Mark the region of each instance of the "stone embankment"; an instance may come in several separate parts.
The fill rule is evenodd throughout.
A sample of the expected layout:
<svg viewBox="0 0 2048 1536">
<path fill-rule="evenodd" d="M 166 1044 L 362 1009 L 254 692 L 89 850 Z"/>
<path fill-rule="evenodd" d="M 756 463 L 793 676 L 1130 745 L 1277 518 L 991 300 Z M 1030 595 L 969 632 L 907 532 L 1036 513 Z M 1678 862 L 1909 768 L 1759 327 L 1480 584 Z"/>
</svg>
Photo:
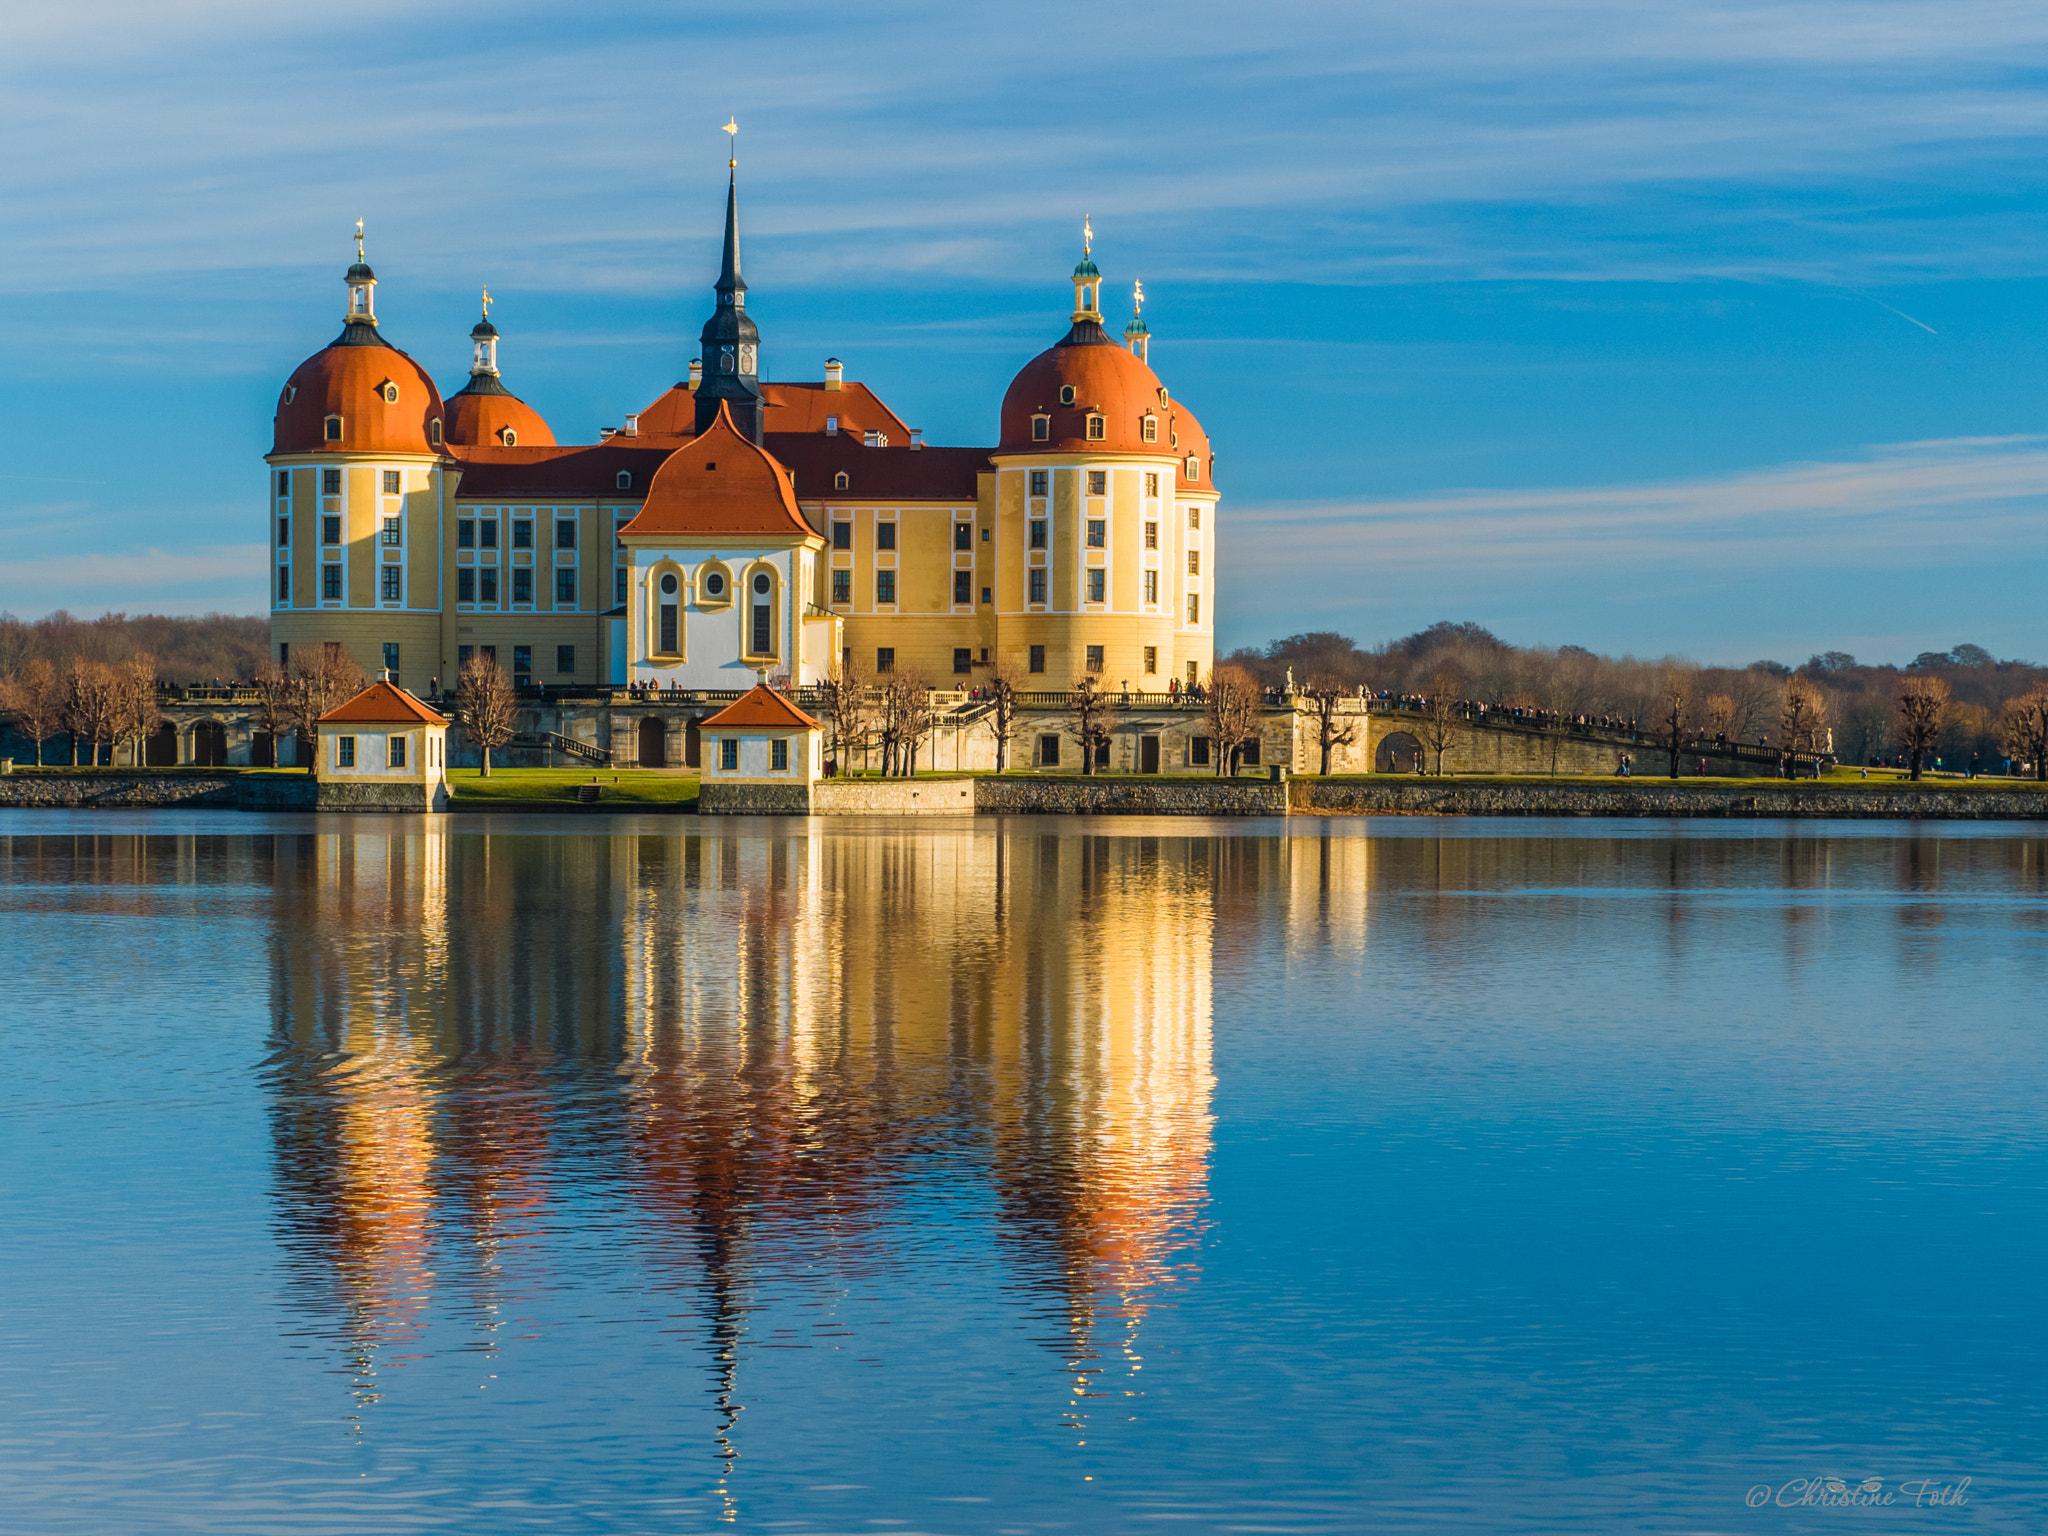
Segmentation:
<svg viewBox="0 0 2048 1536">
<path fill-rule="evenodd" d="M 15 772 L 0 776 L 0 806 L 28 808 L 77 808 L 234 807 L 235 776 L 90 770 L 69 774 Z"/>
<path fill-rule="evenodd" d="M 980 814 L 1020 814 L 1252 816 L 1286 815 L 1288 787 L 1284 782 L 1236 780 L 1189 776 L 1164 776 L 1133 779 L 1060 778 L 991 778 L 975 780 L 975 810 Z"/>
<path fill-rule="evenodd" d="M 1909 787 L 1886 784 L 1764 783 L 1727 786 L 1629 780 L 1582 786 L 1390 779 L 1379 780 L 1299 779 L 1289 782 L 1289 808 L 1296 815 L 1402 815 L 2004 820 L 2048 818 L 2048 793 L 2021 789 Z"/>
</svg>

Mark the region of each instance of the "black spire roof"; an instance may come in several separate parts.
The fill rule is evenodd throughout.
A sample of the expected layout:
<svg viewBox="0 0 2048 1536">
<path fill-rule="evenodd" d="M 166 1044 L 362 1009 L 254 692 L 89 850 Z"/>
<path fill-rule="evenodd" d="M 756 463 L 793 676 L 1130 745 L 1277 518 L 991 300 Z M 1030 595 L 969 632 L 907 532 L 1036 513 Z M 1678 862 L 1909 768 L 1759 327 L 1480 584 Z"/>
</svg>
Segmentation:
<svg viewBox="0 0 2048 1536">
<path fill-rule="evenodd" d="M 722 266 L 716 286 L 717 306 L 701 332 L 703 378 L 695 392 L 697 433 L 705 432 L 716 418 L 721 401 L 729 405 L 735 427 L 758 444 L 762 437 L 765 402 L 758 380 L 758 330 L 745 311 L 746 284 L 741 276 L 737 212 L 736 170 L 729 182 Z"/>
</svg>

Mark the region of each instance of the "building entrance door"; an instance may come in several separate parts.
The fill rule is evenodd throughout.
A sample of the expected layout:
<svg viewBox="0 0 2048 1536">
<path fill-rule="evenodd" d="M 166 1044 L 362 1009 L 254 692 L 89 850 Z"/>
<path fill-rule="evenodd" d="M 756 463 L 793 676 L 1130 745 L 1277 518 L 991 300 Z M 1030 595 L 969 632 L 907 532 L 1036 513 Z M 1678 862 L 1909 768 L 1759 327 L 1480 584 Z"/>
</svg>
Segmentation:
<svg viewBox="0 0 2048 1536">
<path fill-rule="evenodd" d="M 1140 739 L 1140 758 L 1139 771 L 1143 773 L 1155 773 L 1159 772 L 1160 740 L 1157 735 L 1143 735 Z"/>
<path fill-rule="evenodd" d="M 666 722 L 658 717 L 645 717 L 638 726 L 638 764 L 642 767 L 657 768 L 666 766 Z"/>
</svg>

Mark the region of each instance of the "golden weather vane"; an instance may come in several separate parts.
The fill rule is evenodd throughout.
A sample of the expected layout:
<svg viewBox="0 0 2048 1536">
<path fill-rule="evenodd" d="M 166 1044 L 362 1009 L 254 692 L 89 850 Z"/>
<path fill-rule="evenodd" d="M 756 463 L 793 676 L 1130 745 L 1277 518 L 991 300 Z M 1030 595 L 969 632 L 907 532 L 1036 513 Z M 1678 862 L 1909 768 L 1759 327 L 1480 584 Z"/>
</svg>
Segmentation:
<svg viewBox="0 0 2048 1536">
<path fill-rule="evenodd" d="M 731 138 L 732 155 L 729 159 L 729 169 L 736 168 L 736 141 L 737 129 L 736 118 L 730 116 L 728 123 L 722 128 Z"/>
<path fill-rule="evenodd" d="M 1092 222 L 1089 216 L 1084 215 L 1084 257 L 1090 256 L 1092 252 Z"/>
<path fill-rule="evenodd" d="M 488 322 L 489 308 L 493 301 L 486 285 L 481 292 L 482 311 L 484 320 Z"/>
<path fill-rule="evenodd" d="M 1144 298 L 1141 281 L 1135 281 L 1134 286 L 1134 315 L 1141 314 Z"/>
<path fill-rule="evenodd" d="M 360 217 L 355 223 L 355 241 L 357 245 L 357 259 L 360 264 L 364 259 L 364 222 Z"/>
</svg>

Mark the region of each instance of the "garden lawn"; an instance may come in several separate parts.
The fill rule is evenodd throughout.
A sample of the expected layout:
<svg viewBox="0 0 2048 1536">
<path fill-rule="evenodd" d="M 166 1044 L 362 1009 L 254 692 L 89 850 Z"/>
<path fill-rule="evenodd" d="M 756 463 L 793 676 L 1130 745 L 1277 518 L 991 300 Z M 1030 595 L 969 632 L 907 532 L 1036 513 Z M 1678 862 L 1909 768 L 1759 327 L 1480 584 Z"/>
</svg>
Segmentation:
<svg viewBox="0 0 2048 1536">
<path fill-rule="evenodd" d="M 576 805 L 578 787 L 596 780 L 601 791 L 597 805 L 624 808 L 655 805 L 675 807 L 697 800 L 700 780 L 697 774 L 651 770 L 494 768 L 488 779 L 477 769 L 452 769 L 449 774 L 450 799 L 454 808 L 484 808 L 522 804 Z"/>
</svg>

